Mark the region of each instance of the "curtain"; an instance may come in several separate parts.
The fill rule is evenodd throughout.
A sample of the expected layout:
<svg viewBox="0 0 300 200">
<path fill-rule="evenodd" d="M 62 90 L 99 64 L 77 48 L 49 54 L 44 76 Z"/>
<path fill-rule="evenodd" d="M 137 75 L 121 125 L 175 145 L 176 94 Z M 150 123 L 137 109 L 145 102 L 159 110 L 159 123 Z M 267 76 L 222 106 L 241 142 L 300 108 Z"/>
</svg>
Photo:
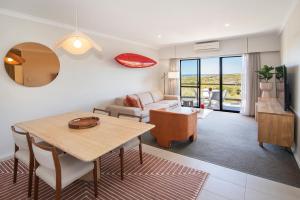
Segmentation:
<svg viewBox="0 0 300 200">
<path fill-rule="evenodd" d="M 242 97 L 241 106 L 241 114 L 249 116 L 254 116 L 255 114 L 255 104 L 257 101 L 259 94 L 259 81 L 256 72 L 260 67 L 261 65 L 260 57 L 260 53 L 250 53 L 248 54 L 244 54 L 243 57 L 243 63 L 241 81 L 241 99 Z"/>
<path fill-rule="evenodd" d="M 168 79 L 168 93 L 171 95 L 179 95 L 179 79 Z M 170 59 L 169 66 L 169 71 L 172 72 L 179 72 L 179 62 L 178 64 L 179 60 L 174 58 L 172 59 Z"/>
</svg>

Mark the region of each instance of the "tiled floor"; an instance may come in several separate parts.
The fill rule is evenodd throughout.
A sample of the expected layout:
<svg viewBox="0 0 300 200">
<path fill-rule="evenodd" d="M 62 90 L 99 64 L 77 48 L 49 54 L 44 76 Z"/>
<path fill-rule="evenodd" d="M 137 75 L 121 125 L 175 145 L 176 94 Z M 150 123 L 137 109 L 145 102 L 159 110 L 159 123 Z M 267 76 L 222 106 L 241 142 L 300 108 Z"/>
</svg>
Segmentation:
<svg viewBox="0 0 300 200">
<path fill-rule="evenodd" d="M 223 167 L 199 160 L 181 155 L 175 153 L 160 149 L 147 145 L 143 145 L 143 151 L 168 160 L 170 160 L 191 167 L 208 172 L 210 175 L 208 179 L 198 197 L 198 200 L 300 200 L 300 188 L 293 187 L 244 173 Z"/>
</svg>

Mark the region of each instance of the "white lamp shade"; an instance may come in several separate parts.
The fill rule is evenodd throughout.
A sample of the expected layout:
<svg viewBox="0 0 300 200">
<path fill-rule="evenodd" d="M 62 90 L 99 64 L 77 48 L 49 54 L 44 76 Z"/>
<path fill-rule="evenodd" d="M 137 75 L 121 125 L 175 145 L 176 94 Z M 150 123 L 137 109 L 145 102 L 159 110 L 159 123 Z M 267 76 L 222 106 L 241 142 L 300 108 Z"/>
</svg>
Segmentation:
<svg viewBox="0 0 300 200">
<path fill-rule="evenodd" d="M 178 79 L 179 77 L 179 72 L 168 72 L 168 79 Z"/>
<path fill-rule="evenodd" d="M 99 46 L 92 40 L 86 35 L 80 32 L 75 32 L 69 35 L 68 35 L 58 42 L 56 46 L 57 48 L 61 48 L 61 47 L 69 53 L 78 55 L 86 53 L 89 49 L 94 48 L 99 51 L 101 52 L 102 50 L 103 49 Z"/>
</svg>

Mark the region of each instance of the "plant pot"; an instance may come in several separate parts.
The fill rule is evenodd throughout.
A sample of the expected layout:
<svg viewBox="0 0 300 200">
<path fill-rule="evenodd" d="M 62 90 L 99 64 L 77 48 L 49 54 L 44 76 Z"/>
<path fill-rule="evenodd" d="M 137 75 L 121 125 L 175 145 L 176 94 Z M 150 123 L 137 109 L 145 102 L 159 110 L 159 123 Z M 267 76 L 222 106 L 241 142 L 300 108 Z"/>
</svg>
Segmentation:
<svg viewBox="0 0 300 200">
<path fill-rule="evenodd" d="M 269 82 L 260 82 L 260 88 L 262 92 L 262 93 L 261 97 L 264 98 L 270 98 L 271 96 L 271 92 L 273 88 L 273 83 Z"/>
</svg>

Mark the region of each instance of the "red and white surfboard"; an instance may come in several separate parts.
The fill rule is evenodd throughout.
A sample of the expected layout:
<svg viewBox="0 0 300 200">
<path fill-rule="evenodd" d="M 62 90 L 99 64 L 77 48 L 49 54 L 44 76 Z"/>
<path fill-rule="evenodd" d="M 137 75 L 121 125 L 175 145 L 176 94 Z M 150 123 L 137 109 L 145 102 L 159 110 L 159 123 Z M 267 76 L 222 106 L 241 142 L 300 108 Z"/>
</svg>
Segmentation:
<svg viewBox="0 0 300 200">
<path fill-rule="evenodd" d="M 158 63 L 154 60 L 145 56 L 139 55 L 140 54 L 128 53 L 124 53 L 115 57 L 115 60 L 120 64 L 126 67 L 133 68 L 143 68 L 150 67 L 157 64 Z"/>
</svg>

